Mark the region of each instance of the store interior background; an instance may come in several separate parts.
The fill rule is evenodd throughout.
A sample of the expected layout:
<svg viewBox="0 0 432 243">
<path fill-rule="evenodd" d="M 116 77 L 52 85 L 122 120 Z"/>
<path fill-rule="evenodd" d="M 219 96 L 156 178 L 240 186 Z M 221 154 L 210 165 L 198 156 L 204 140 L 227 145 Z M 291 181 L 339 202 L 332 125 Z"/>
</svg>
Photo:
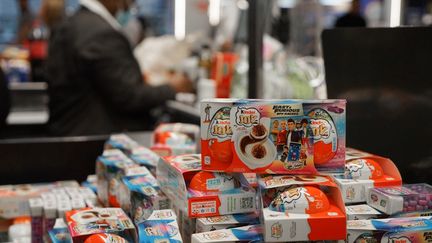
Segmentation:
<svg viewBox="0 0 432 243">
<path fill-rule="evenodd" d="M 181 56 L 169 67 L 189 73 L 191 80 L 197 81 L 199 76 L 200 60 L 205 52 L 227 50 L 238 55 L 231 91 L 231 98 L 248 98 L 248 71 L 249 63 L 248 52 L 252 37 L 248 36 L 248 15 L 260 18 L 264 34 L 262 57 L 262 88 L 258 96 L 262 98 L 348 98 L 347 113 L 347 146 L 389 157 L 396 163 L 407 182 L 432 182 L 428 172 L 432 169 L 432 128 L 430 124 L 432 105 L 431 77 L 428 73 L 432 54 L 432 26 L 432 0 L 360 0 L 361 13 L 366 20 L 368 28 L 334 29 L 335 20 L 350 9 L 351 0 L 256 0 L 262 8 L 259 14 L 251 14 L 247 0 L 136 0 L 136 16 L 144 17 L 148 26 L 145 34 L 147 39 L 168 36 L 180 47 L 186 49 L 187 56 Z M 0 184 L 46 181 L 81 178 L 94 170 L 94 160 L 101 150 L 106 136 L 68 137 L 53 137 L 45 131 L 48 117 L 46 86 L 43 71 L 44 55 L 37 55 L 29 59 L 32 71 L 25 82 L 9 82 L 9 89 L 12 99 L 12 106 L 5 126 L 0 128 L 0 159 L 2 166 L 11 165 L 10 169 L 0 171 Z M 20 13 L 16 0 L 0 0 L 0 52 L 13 45 L 17 32 Z M 183 96 L 181 101 L 171 102 L 160 112 L 160 122 L 199 122 L 199 115 L 193 100 L 206 97 L 199 93 L 194 96 Z M 36 25 L 29 34 L 29 41 L 35 45 L 46 44 L 44 25 Z M 72 15 L 78 6 L 78 0 L 66 0 L 66 15 Z M 39 11 L 41 0 L 27 0 L 35 17 Z M 136 54 L 140 62 L 150 62 L 139 54 L 148 50 L 138 44 Z M 65 168 L 72 166 L 76 168 L 64 175 Z M 170 58 L 160 58 L 159 62 L 170 62 Z M 161 52 L 165 47 L 157 46 L 162 56 L 168 52 Z M 158 83 L 157 73 L 151 82 Z"/>
</svg>

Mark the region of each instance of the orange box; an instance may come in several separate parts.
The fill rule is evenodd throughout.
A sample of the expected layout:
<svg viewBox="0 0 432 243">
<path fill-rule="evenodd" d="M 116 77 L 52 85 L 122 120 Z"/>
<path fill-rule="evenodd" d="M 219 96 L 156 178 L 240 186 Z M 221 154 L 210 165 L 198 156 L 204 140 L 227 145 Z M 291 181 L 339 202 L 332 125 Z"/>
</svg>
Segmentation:
<svg viewBox="0 0 432 243">
<path fill-rule="evenodd" d="M 190 154 L 186 155 L 166 157 L 160 160 L 157 169 L 157 178 L 162 190 L 174 205 L 187 212 L 188 217 L 194 218 L 253 212 L 256 210 L 256 192 L 247 181 L 245 177 L 241 174 L 217 173 L 218 177 L 208 178 L 203 178 L 197 183 L 195 176 L 202 172 L 201 163 L 201 154 Z M 228 189 L 216 189 L 232 183 L 234 186 Z M 201 187 L 205 190 L 198 190 L 192 185 Z"/>
<path fill-rule="evenodd" d="M 366 202 L 367 196 L 369 189 L 374 188 L 393 186 L 398 186 L 402 185 L 402 179 L 398 169 L 394 163 L 390 159 L 375 155 L 351 148 L 346 148 L 346 166 L 344 174 L 336 174 L 332 175 L 336 184 L 338 185 L 341 190 L 343 199 L 346 204 Z"/>
<path fill-rule="evenodd" d="M 264 228 L 264 240 L 271 242 L 293 242 L 306 241 L 329 240 L 344 240 L 346 236 L 346 221 L 345 206 L 339 189 L 330 177 L 317 175 L 262 175 L 258 180 L 260 188 L 261 210 L 261 217 Z"/>
</svg>

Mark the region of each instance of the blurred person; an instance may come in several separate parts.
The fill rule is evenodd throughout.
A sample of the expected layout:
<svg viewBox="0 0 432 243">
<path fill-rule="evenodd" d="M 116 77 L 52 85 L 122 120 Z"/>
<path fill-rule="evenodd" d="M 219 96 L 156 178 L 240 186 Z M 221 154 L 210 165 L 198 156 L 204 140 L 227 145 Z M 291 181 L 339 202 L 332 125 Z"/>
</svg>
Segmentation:
<svg viewBox="0 0 432 243">
<path fill-rule="evenodd" d="M 52 33 L 47 64 L 50 118 L 49 123 L 49 129 L 55 135 L 73 135 L 106 134 L 128 130 L 142 130 L 151 129 L 154 122 L 150 112 L 153 108 L 164 104 L 167 100 L 175 98 L 175 93 L 189 91 L 191 84 L 184 76 L 178 75 L 169 81 L 168 85 L 153 87 L 145 84 L 138 64 L 133 54 L 131 46 L 127 38 L 121 31 L 121 26 L 114 16 L 120 16 L 125 6 L 125 0 L 80 0 L 80 7 L 76 13 L 59 26 L 56 31 Z"/>
<path fill-rule="evenodd" d="M 366 27 L 367 25 L 365 18 L 361 15 L 360 9 L 360 0 L 352 0 L 351 6 L 349 12 L 343 15 L 336 20 L 335 27 Z"/>
<path fill-rule="evenodd" d="M 43 0 L 42 5 L 41 3 L 40 14 L 41 18 L 50 31 L 52 31 L 64 20 L 65 16 L 65 4 L 64 0 Z"/>
<path fill-rule="evenodd" d="M 34 17 L 32 13 L 31 12 L 28 2 L 28 0 L 17 0 L 18 5 L 20 14 L 18 28 L 16 42 L 21 44 L 25 42 L 28 38 L 33 25 Z"/>
<path fill-rule="evenodd" d="M 0 129 L 5 125 L 7 117 L 9 113 L 10 109 L 10 95 L 5 74 L 3 72 L 1 66 L 0 68 Z"/>
</svg>

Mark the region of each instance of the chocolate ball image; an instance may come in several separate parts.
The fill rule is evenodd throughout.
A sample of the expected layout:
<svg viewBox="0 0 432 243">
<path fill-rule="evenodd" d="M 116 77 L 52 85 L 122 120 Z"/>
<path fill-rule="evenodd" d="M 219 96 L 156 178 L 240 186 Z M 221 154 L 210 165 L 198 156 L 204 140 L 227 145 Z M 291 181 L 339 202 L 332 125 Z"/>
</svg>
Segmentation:
<svg viewBox="0 0 432 243">
<path fill-rule="evenodd" d="M 261 159 L 265 157 L 267 152 L 265 147 L 263 145 L 259 144 L 255 145 L 254 145 L 251 151 L 252 154 L 255 158 L 260 159 Z"/>
</svg>

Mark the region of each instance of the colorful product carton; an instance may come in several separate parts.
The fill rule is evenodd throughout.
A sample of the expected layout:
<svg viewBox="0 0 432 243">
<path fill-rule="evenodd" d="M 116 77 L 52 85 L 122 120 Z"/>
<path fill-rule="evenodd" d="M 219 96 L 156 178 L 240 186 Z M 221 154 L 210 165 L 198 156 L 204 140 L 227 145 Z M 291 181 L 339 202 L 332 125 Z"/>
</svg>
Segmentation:
<svg viewBox="0 0 432 243">
<path fill-rule="evenodd" d="M 240 214 L 226 215 L 210 217 L 201 218 L 197 218 L 196 225 L 196 233 L 206 232 L 215 230 L 226 229 L 250 225 L 260 224 L 259 217 L 259 213 L 251 213 L 249 214 Z"/>
<path fill-rule="evenodd" d="M 261 225 L 249 225 L 251 226 L 246 226 L 228 229 L 224 229 L 213 231 L 193 234 L 191 243 L 208 243 L 215 242 L 222 243 L 227 242 L 225 243 L 232 242 L 263 242 L 262 229 Z"/>
<path fill-rule="evenodd" d="M 345 163 L 346 135 L 346 100 L 341 99 L 335 100 L 302 100 L 304 113 L 310 118 L 310 131 L 303 127 L 304 133 L 311 133 L 313 138 L 314 148 L 314 163 L 316 168 L 321 172 L 334 173 L 343 172 Z"/>
<path fill-rule="evenodd" d="M 285 100 L 273 101 L 222 99 L 201 101 L 201 131 L 202 165 L 204 170 L 214 171 L 267 173 L 274 174 L 278 173 L 311 174 L 317 173 L 313 161 L 313 144 L 312 135 L 304 130 L 310 130 L 310 118 L 304 115 L 302 103 L 297 101 Z"/>
<path fill-rule="evenodd" d="M 424 243 L 432 241 L 432 217 L 419 217 L 417 218 L 391 218 L 383 219 L 361 220 L 354 220 L 348 221 L 347 226 L 348 228 L 347 243 L 367 242 L 386 243 L 390 242 L 393 243 Z"/>
<path fill-rule="evenodd" d="M 346 157 L 347 161 L 344 174 L 333 174 L 332 176 L 337 185 L 340 187 L 345 204 L 362 203 L 366 203 L 368 191 L 372 188 L 376 188 L 392 186 L 400 186 L 402 182 L 401 176 L 395 164 L 390 159 L 349 148 L 346 151 Z"/>
<path fill-rule="evenodd" d="M 105 150 L 101 156 L 99 156 L 96 162 L 97 187 L 99 199 L 104 206 L 110 205 L 116 207 L 120 207 L 119 200 L 117 197 L 119 187 L 121 183 L 121 178 L 126 175 L 126 170 L 129 168 L 140 167 L 127 157 L 124 153 L 119 150 L 113 149 L 115 150 Z"/>
<path fill-rule="evenodd" d="M 365 220 L 379 218 L 384 216 L 382 213 L 373 208 L 366 204 L 361 204 L 357 205 L 353 205 L 347 206 L 345 207 L 347 216 L 347 220 Z"/>
<path fill-rule="evenodd" d="M 152 212 L 149 218 L 139 223 L 137 226 L 139 234 L 139 242 L 142 243 L 164 242 L 175 243 L 179 243 L 183 242 L 182 239 L 177 222 L 177 218 L 175 214 L 172 210 L 156 210 Z"/>
<path fill-rule="evenodd" d="M 154 210 L 171 209 L 171 201 L 167 197 L 161 190 L 155 178 L 149 173 L 146 175 L 128 176 L 123 178 L 123 184 L 125 185 L 126 189 L 124 193 L 122 193 L 125 200 L 123 200 L 122 207 L 126 212 L 130 212 L 131 217 L 136 224 L 137 224 L 145 220 L 151 215 Z"/>
<path fill-rule="evenodd" d="M 178 223 L 180 232 L 182 236 L 183 242 L 191 242 L 191 238 L 192 234 L 196 233 L 196 218 L 191 218 L 188 216 L 188 212 L 185 211 L 174 204 L 172 206 L 174 211 L 177 216 Z"/>
<path fill-rule="evenodd" d="M 68 228 L 72 238 L 73 242 L 84 242 L 89 237 L 94 234 L 107 233 L 119 235 L 130 242 L 137 242 L 137 237 L 135 227 L 133 223 L 124 212 L 121 208 L 94 208 L 90 209 L 73 210 L 66 213 L 66 217 Z"/>
<path fill-rule="evenodd" d="M 412 212 L 419 211 L 428 210 L 432 209 L 432 186 L 424 183 L 418 184 L 406 184 L 402 186 L 396 187 L 390 187 L 374 188 L 369 191 L 367 199 L 367 203 L 371 206 L 389 215 L 398 213 L 403 212 Z"/>
<path fill-rule="evenodd" d="M 133 149 L 132 149 L 130 154 L 129 155 L 130 158 L 136 163 L 149 169 L 152 174 L 155 175 L 156 173 L 156 167 L 158 162 L 160 158 L 156 153 L 149 149 L 141 146 L 138 147 Z"/>
<path fill-rule="evenodd" d="M 106 150 L 116 149 L 120 150 L 125 153 L 128 154 L 135 148 L 139 146 L 139 144 L 135 141 L 125 134 L 114 134 L 110 136 L 110 137 L 106 142 L 104 148 Z"/>
<path fill-rule="evenodd" d="M 28 199 L 40 196 L 42 192 L 47 192 L 52 189 L 63 186 L 70 186 L 77 187 L 80 185 L 75 181 L 58 181 L 60 182 L 48 183 L 34 184 L 12 185 L 6 185 L 0 186 L 0 218 L 7 219 L 11 219 L 23 216 L 30 216 L 30 208 L 28 203 Z"/>
<path fill-rule="evenodd" d="M 340 191 L 330 177 L 315 175 L 263 175 L 257 180 L 259 181 L 261 206 L 261 218 L 264 229 L 264 240 L 271 242 L 292 242 L 305 241 L 328 240 L 341 240 L 346 238 L 346 223 L 345 206 L 342 199 Z"/>
<path fill-rule="evenodd" d="M 200 154 L 191 154 L 187 155 L 168 157 L 160 160 L 157 171 L 157 178 L 160 184 L 162 190 L 174 204 L 188 212 L 188 217 L 206 217 L 239 213 L 243 213 L 254 212 L 256 208 L 255 191 L 249 184 L 242 174 L 236 174 L 234 175 L 221 173 L 217 174 L 217 178 L 209 176 L 201 171 L 201 158 Z M 194 178 L 194 176 L 202 176 L 202 178 Z M 204 188 L 204 190 L 199 190 L 199 187 Z"/>
<path fill-rule="evenodd" d="M 40 198 L 31 198 L 33 199 L 29 199 L 29 203 L 31 220 L 31 233 L 32 243 L 42 243 L 43 241 L 43 200 Z"/>
<path fill-rule="evenodd" d="M 161 156 L 172 156 L 186 154 L 198 153 L 200 149 L 199 148 L 199 133 L 200 129 L 199 126 L 193 124 L 177 123 L 166 123 L 158 126 L 155 130 L 153 134 L 153 144 L 151 148 L 156 153 Z"/>
<path fill-rule="evenodd" d="M 68 230 L 67 226 L 64 221 L 63 218 L 57 218 L 54 227 L 48 232 L 50 241 L 48 242 L 57 243 L 72 243 L 72 239 Z"/>
</svg>

